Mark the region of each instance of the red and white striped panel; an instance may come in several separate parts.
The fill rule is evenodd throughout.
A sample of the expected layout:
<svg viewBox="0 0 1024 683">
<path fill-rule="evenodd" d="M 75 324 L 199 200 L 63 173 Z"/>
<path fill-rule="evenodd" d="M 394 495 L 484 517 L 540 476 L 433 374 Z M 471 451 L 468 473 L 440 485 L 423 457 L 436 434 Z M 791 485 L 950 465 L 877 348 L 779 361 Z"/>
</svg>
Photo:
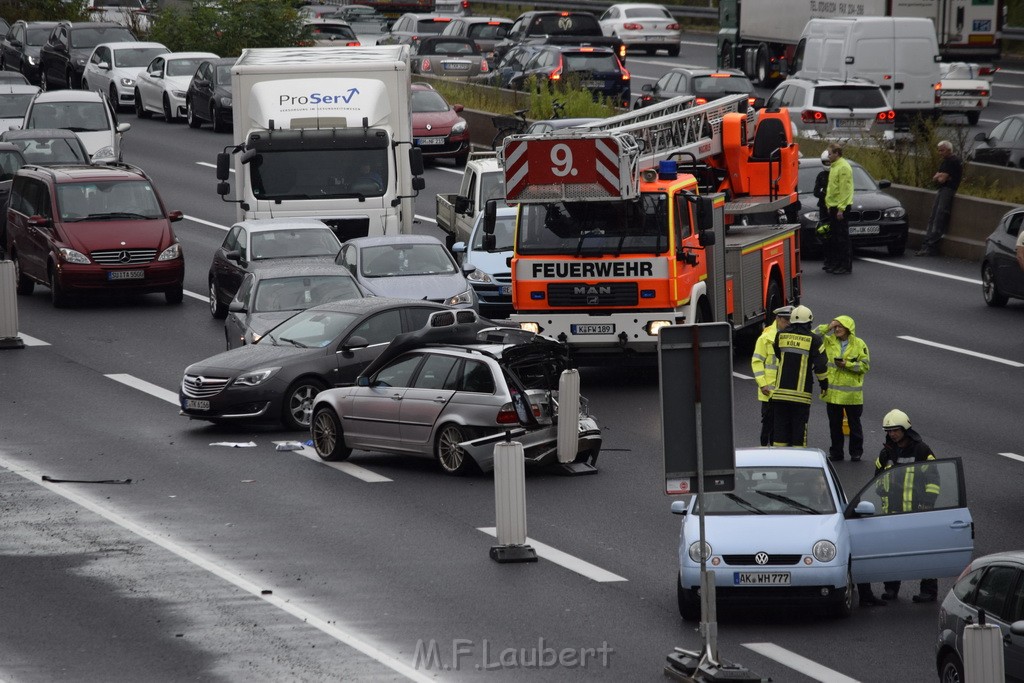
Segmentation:
<svg viewBox="0 0 1024 683">
<path fill-rule="evenodd" d="M 615 199 L 621 196 L 620 182 L 629 175 L 620 173 L 620 164 L 628 161 L 621 159 L 619 143 L 614 137 L 556 138 L 510 140 L 504 147 L 506 200 L 511 201 L 543 201 L 597 199 Z"/>
</svg>

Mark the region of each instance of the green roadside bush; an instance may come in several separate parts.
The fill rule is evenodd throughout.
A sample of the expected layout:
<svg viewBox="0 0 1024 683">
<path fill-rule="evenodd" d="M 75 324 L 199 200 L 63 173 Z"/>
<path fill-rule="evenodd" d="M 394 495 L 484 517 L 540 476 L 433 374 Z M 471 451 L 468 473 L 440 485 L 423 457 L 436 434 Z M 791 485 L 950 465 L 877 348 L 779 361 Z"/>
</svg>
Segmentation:
<svg viewBox="0 0 1024 683">
<path fill-rule="evenodd" d="M 523 92 L 513 93 L 487 86 L 433 78 L 430 82 L 449 102 L 462 104 L 466 108 L 502 114 L 509 114 L 518 109 L 528 109 L 527 118 L 534 120 L 554 118 L 554 102 L 562 104 L 561 118 L 588 117 L 603 118 L 617 114 L 617 108 L 606 99 L 595 101 L 591 93 L 579 86 L 578 80 L 567 80 L 551 88 L 539 83 L 536 78 L 531 78 Z"/>
<path fill-rule="evenodd" d="M 88 16 L 83 4 L 61 0 L 0 0 L 0 16 L 12 24 L 17 20 L 36 21 L 58 21 L 62 20 L 79 21 L 87 20 Z"/>
<path fill-rule="evenodd" d="M 294 8 L 277 0 L 218 0 L 214 2 L 195 2 L 187 11 L 171 7 L 161 10 L 152 25 L 148 38 L 164 44 L 173 51 L 209 51 L 224 57 L 238 56 L 243 49 L 253 47 L 283 47 L 296 45 L 306 38 L 302 22 Z"/>
</svg>

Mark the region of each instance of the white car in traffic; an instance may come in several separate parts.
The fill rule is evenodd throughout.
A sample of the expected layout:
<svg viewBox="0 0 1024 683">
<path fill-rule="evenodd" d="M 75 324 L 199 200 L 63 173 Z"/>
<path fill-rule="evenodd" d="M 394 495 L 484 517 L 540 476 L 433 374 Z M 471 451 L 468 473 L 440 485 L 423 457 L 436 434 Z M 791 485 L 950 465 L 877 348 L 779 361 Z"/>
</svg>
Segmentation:
<svg viewBox="0 0 1024 683">
<path fill-rule="evenodd" d="M 208 52 L 173 52 L 160 55 L 153 59 L 144 72 L 140 73 L 136 82 L 134 95 L 136 115 L 140 118 L 147 118 L 154 113 L 162 114 L 165 120 L 169 123 L 185 116 L 186 95 L 191 80 L 200 64 L 206 59 L 219 59 L 218 55 Z"/>
<path fill-rule="evenodd" d="M 171 52 L 164 44 L 153 42 L 121 42 L 100 44 L 93 51 L 84 69 L 82 89 L 96 91 L 107 96 L 115 107 L 132 107 L 135 101 L 134 94 L 137 77 L 156 56 Z"/>
<path fill-rule="evenodd" d="M 115 110 L 105 96 L 95 91 L 64 90 L 39 92 L 30 104 L 22 125 L 22 129 L 66 129 L 75 132 L 86 147 L 92 162 L 122 160 L 121 147 L 122 135 L 132 127 L 130 123 L 118 123 Z"/>
<path fill-rule="evenodd" d="M 991 82 L 981 76 L 981 69 L 978 64 L 962 62 L 941 63 L 941 80 L 935 87 L 935 105 L 940 113 L 959 114 L 965 115 L 969 124 L 976 125 L 984 108 L 988 106 L 991 93 Z"/>
<path fill-rule="evenodd" d="M 660 49 L 667 49 L 669 56 L 678 56 L 680 52 L 681 30 L 677 19 L 661 4 L 622 3 L 609 6 L 600 17 L 599 22 L 605 35 L 619 38 L 630 51 L 642 51 L 652 55 Z"/>
</svg>

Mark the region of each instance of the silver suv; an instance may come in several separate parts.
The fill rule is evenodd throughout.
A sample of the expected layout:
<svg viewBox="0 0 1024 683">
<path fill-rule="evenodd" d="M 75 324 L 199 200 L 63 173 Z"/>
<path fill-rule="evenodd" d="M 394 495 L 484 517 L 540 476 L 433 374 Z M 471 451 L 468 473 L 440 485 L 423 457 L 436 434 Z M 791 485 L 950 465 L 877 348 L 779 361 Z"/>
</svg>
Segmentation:
<svg viewBox="0 0 1024 683">
<path fill-rule="evenodd" d="M 880 86 L 865 80 L 836 81 L 832 80 L 813 80 L 790 78 L 781 83 L 768 98 L 765 105 L 766 109 L 788 107 L 794 136 L 840 139 L 868 136 L 878 134 L 891 136 L 894 128 L 895 114 L 889 105 Z"/>
</svg>

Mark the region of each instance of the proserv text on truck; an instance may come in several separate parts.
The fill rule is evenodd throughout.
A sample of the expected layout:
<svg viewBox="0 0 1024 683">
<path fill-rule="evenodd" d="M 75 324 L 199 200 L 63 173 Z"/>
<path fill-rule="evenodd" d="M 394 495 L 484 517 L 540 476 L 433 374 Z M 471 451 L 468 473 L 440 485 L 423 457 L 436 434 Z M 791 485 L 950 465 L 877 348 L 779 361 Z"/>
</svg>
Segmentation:
<svg viewBox="0 0 1024 683">
<path fill-rule="evenodd" d="M 414 215 L 413 198 L 424 187 L 422 153 L 413 146 L 410 109 L 411 87 L 408 45 L 369 47 L 262 48 L 244 50 L 232 69 L 234 144 L 217 156 L 218 194 L 225 198 L 232 193 L 228 178 L 233 167 L 238 220 L 292 217 L 316 218 L 331 226 L 340 239 L 411 233 Z"/>
<path fill-rule="evenodd" d="M 1004 7 L 1004 0 L 851 0 L 844 2 L 829 0 L 719 0 L 718 66 L 741 68 L 755 84 L 765 86 L 789 74 L 796 48 L 807 22 L 814 18 L 822 19 L 869 17 L 915 17 L 931 19 L 934 26 L 942 60 L 989 63 L 1000 58 Z"/>
<path fill-rule="evenodd" d="M 798 150 L 792 140 L 786 110 L 763 110 L 756 121 L 745 94 L 693 107 L 693 97 L 677 98 L 599 122 L 588 130 L 512 137 L 501 150 L 507 203 L 519 205 L 512 261 L 513 322 L 567 345 L 578 358 L 656 353 L 658 330 L 667 325 L 728 320 L 736 331 L 759 331 L 776 307 L 799 302 L 801 275 L 797 226 L 790 224 L 741 225 L 742 220 L 762 215 L 773 217 L 796 201 Z M 487 206 L 484 226 L 492 226 L 495 203 Z"/>
</svg>

